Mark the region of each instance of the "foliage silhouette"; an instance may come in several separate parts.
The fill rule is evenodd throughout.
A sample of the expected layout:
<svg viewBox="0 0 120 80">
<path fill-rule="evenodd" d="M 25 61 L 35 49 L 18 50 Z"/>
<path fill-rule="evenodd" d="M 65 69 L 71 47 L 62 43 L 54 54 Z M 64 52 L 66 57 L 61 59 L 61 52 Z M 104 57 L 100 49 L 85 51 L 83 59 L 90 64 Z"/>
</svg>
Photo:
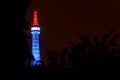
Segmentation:
<svg viewBox="0 0 120 80">
<path fill-rule="evenodd" d="M 78 43 L 74 44 L 73 45 L 73 42 L 68 43 L 73 46 L 72 47 L 70 51 L 66 48 L 64 48 L 62 52 L 59 55 L 59 57 L 55 57 L 51 52 L 50 54 L 51 56 L 49 57 L 53 58 L 53 56 L 56 58 L 59 58 L 59 61 L 57 61 L 61 63 L 56 64 L 56 66 L 60 66 L 58 65 L 59 64 L 61 65 L 61 69 L 59 69 L 65 73 L 66 71 L 67 70 L 66 76 L 71 73 L 73 73 L 73 76 L 77 76 L 75 77 L 81 79 L 86 80 L 90 79 L 89 78 L 95 80 L 102 79 L 107 79 L 112 80 L 114 75 L 113 76 L 113 72 L 119 70 L 118 65 L 119 65 L 120 57 L 120 45 L 118 45 L 116 41 L 120 38 L 120 35 L 116 33 L 115 32 L 114 30 L 110 30 L 109 32 L 103 35 L 101 39 L 95 36 L 93 37 L 88 36 L 90 35 L 84 36 L 80 35 L 82 34 L 77 33 L 77 34 L 79 38 L 80 39 Z M 66 69 L 66 68 L 66 66 L 70 66 L 67 68 L 71 68 L 69 69 Z M 67 64 L 70 63 L 71 63 L 71 65 Z M 55 64 L 51 62 L 51 64 Z M 58 71 L 60 74 L 59 70 Z M 58 59 L 54 59 L 56 60 Z M 69 62 L 68 60 L 69 58 Z M 89 77 L 87 78 L 85 77 Z"/>
<path fill-rule="evenodd" d="M 6 0 L 8 1 L 4 0 L 6 1 L 2 1 L 2 4 L 6 4 L 7 5 L 6 7 L 2 6 L 1 8 L 3 8 L 0 10 L 3 10 L 1 15 L 4 17 L 0 19 L 2 20 L 1 25 L 4 25 L 1 29 L 6 31 L 3 33 L 1 33 L 3 38 L 1 39 L 2 41 L 1 46 L 3 47 L 0 49 L 4 50 L 0 53 L 4 55 L 2 55 L 3 69 L 6 76 L 5 79 L 8 76 L 10 76 L 10 80 L 11 79 L 19 80 L 20 76 L 23 76 L 18 74 L 21 72 L 22 72 L 24 67 L 25 67 L 25 63 L 26 59 L 28 59 L 32 57 L 31 53 L 29 49 L 28 41 L 26 37 L 26 35 L 23 30 L 23 28 L 26 29 L 30 28 L 28 27 L 29 23 L 27 22 L 25 18 L 26 10 L 28 8 L 31 1 L 32 0 L 15 0 L 17 1 L 11 0 Z"/>
</svg>

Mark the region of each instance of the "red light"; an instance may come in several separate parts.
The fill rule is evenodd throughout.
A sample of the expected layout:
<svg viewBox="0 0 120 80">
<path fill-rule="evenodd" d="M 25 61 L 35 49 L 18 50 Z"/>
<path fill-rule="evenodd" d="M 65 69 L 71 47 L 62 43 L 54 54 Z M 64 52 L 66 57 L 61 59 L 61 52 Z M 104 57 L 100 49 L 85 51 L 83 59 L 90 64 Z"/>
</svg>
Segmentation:
<svg viewBox="0 0 120 80">
<path fill-rule="evenodd" d="M 37 11 L 35 9 L 34 13 L 33 22 L 33 26 L 39 26 L 37 15 Z"/>
</svg>

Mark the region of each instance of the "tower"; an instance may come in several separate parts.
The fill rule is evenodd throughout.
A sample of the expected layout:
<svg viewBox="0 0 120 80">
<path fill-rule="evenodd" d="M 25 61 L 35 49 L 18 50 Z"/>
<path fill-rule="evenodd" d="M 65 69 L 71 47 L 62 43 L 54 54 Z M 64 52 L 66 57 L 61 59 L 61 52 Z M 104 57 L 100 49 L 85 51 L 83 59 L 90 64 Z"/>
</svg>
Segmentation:
<svg viewBox="0 0 120 80">
<path fill-rule="evenodd" d="M 33 23 L 31 28 L 32 42 L 32 54 L 34 58 L 35 59 L 31 61 L 30 65 L 33 67 L 40 66 L 41 64 L 40 60 L 41 62 L 40 52 L 39 39 L 40 31 L 40 27 L 38 21 L 37 15 L 37 11 L 35 9 L 33 17 Z"/>
</svg>

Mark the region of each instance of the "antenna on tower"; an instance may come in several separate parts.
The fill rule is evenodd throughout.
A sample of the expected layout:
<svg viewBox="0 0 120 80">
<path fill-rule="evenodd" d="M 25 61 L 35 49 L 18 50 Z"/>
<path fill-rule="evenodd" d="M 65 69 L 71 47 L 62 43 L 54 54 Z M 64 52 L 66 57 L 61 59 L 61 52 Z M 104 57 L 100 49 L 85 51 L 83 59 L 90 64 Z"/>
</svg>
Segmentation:
<svg viewBox="0 0 120 80">
<path fill-rule="evenodd" d="M 34 10 L 33 15 L 33 24 L 31 25 L 35 26 L 39 26 L 38 19 L 38 15 L 37 10 Z"/>
</svg>

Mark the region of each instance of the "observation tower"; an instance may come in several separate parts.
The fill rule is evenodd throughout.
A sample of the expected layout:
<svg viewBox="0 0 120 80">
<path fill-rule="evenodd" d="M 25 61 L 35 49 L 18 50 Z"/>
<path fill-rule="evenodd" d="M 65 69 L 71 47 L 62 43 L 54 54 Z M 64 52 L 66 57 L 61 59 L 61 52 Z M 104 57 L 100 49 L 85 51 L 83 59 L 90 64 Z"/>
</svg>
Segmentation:
<svg viewBox="0 0 120 80">
<path fill-rule="evenodd" d="M 38 19 L 37 12 L 38 11 L 34 10 L 33 17 L 33 23 L 31 28 L 32 42 L 32 53 L 34 60 L 31 61 L 30 66 L 34 67 L 42 65 L 41 64 L 40 50 L 39 40 L 40 32 L 40 26 L 38 22 Z"/>
</svg>

